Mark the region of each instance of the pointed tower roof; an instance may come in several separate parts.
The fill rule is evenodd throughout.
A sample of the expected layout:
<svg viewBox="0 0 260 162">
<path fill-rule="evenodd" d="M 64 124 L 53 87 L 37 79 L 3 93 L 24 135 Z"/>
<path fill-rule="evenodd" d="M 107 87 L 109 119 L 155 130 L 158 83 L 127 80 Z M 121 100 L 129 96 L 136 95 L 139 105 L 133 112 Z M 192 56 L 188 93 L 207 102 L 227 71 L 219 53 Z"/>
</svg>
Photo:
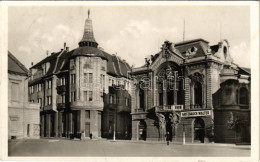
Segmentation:
<svg viewBox="0 0 260 162">
<path fill-rule="evenodd" d="M 88 17 L 85 21 L 84 33 L 83 34 L 82 40 L 78 43 L 80 47 L 85 46 L 97 47 L 98 45 L 98 44 L 95 39 L 94 36 L 92 24 L 92 20 L 90 18 L 90 10 L 88 10 Z"/>
</svg>

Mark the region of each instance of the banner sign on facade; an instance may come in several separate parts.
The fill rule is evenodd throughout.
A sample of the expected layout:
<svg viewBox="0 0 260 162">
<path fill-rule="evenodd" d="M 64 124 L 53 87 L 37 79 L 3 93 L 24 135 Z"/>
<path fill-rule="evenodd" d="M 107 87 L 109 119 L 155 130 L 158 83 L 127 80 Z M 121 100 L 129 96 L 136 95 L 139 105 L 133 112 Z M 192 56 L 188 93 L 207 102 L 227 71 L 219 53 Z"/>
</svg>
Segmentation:
<svg viewBox="0 0 260 162">
<path fill-rule="evenodd" d="M 211 110 L 205 110 L 203 111 L 193 111 L 181 112 L 181 117 L 190 117 L 205 116 L 210 116 L 211 114 Z"/>
</svg>

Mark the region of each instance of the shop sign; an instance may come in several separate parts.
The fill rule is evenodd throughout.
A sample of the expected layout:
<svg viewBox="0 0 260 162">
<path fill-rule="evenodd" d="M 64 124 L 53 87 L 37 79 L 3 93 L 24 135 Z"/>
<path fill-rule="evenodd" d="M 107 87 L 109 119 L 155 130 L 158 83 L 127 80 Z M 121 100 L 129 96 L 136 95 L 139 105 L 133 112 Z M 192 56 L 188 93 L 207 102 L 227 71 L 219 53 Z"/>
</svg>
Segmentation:
<svg viewBox="0 0 260 162">
<path fill-rule="evenodd" d="M 212 110 L 206 110 L 202 111 L 193 111 L 181 112 L 181 117 L 190 117 L 205 116 L 210 116 L 212 114 L 211 111 Z"/>
</svg>

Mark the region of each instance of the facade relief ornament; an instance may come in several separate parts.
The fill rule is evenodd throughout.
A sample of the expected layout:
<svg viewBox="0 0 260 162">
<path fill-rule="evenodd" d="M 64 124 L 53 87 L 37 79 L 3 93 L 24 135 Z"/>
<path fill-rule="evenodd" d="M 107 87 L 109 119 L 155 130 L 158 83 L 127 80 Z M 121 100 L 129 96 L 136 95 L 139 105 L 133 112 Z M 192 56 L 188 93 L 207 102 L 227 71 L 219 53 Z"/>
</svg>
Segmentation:
<svg viewBox="0 0 260 162">
<path fill-rule="evenodd" d="M 156 114 L 158 121 L 159 132 L 159 136 L 161 139 L 165 137 L 164 136 L 166 133 L 166 125 L 165 116 L 164 115 L 160 113 L 156 113 Z"/>
<path fill-rule="evenodd" d="M 203 83 L 204 79 L 204 75 L 196 72 L 196 73 L 193 74 L 188 77 L 190 78 L 192 82 L 197 82 L 195 81 L 202 83 Z"/>
</svg>

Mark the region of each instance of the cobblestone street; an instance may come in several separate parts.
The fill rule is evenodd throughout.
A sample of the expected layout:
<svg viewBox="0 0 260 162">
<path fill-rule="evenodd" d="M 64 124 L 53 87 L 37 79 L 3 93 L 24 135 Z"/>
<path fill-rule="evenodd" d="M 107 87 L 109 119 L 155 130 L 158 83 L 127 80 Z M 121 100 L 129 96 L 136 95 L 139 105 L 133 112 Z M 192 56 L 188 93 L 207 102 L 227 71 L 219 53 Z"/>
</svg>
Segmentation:
<svg viewBox="0 0 260 162">
<path fill-rule="evenodd" d="M 8 143 L 9 156 L 80 156 L 87 157 L 91 156 L 104 157 L 104 156 L 113 157 L 117 156 L 120 157 L 214 157 L 212 156 L 221 157 L 235 157 L 239 156 L 243 157 L 250 156 L 251 151 L 250 146 L 242 146 L 214 144 L 189 144 L 183 145 L 179 143 L 172 143 L 168 146 L 163 142 L 152 142 L 144 141 L 146 142 L 123 141 L 96 140 L 76 141 L 78 140 L 67 140 L 63 139 L 61 140 L 55 140 L 23 141 L 13 141 Z"/>
</svg>

